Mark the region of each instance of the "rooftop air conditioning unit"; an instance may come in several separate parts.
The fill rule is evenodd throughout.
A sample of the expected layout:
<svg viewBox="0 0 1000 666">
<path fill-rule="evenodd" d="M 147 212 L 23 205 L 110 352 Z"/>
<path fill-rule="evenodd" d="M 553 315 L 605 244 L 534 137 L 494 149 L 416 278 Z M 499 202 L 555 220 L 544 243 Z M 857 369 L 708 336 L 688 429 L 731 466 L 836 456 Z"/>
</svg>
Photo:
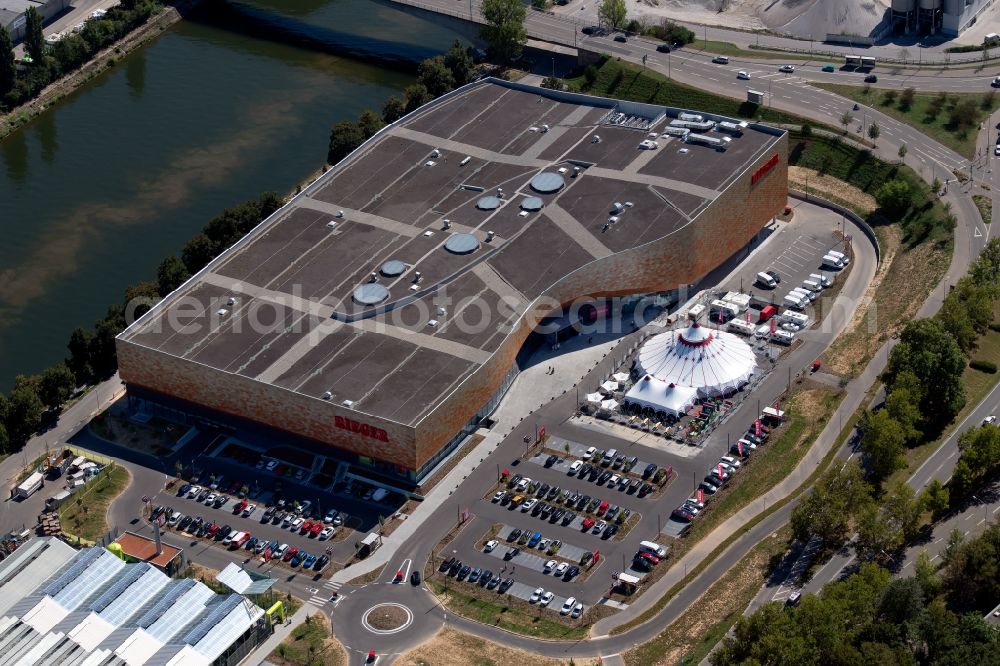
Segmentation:
<svg viewBox="0 0 1000 666">
<path fill-rule="evenodd" d="M 620 213 L 624 211 L 624 206 L 623 204 L 619 202 L 615 202 L 612 207 L 614 212 L 616 213 Z"/>
<path fill-rule="evenodd" d="M 451 225 L 450 220 L 448 219 L 444 219 L 443 222 L 443 227 L 445 230 L 450 229 Z"/>
<path fill-rule="evenodd" d="M 541 127 L 541 132 L 544 133 L 548 132 L 550 128 L 548 124 L 543 124 Z"/>
<path fill-rule="evenodd" d="M 220 316 L 226 316 L 229 312 L 226 308 L 222 308 L 217 311 L 217 315 Z"/>
<path fill-rule="evenodd" d="M 326 226 L 329 228 L 332 228 L 336 226 L 337 224 L 338 223 L 334 220 L 329 220 Z"/>
<path fill-rule="evenodd" d="M 370 281 L 372 282 L 376 282 L 377 280 L 377 273 L 375 272 L 371 272 L 370 275 Z"/>
<path fill-rule="evenodd" d="M 415 271 L 414 274 L 413 281 L 416 283 L 420 282 L 421 278 L 422 275 L 420 271 Z"/>
<path fill-rule="evenodd" d="M 344 211 L 342 210 L 338 210 L 337 214 L 336 212 L 336 217 L 339 218 L 343 218 L 344 216 Z"/>
<path fill-rule="evenodd" d="M 464 166 L 471 160 L 471 156 L 467 156 L 461 161 L 460 165 L 462 166 Z"/>
<path fill-rule="evenodd" d="M 487 234 L 486 238 L 486 242 L 490 242 L 494 239 L 495 235 L 494 231 L 488 231 Z"/>
<path fill-rule="evenodd" d="M 341 404 L 345 407 L 350 408 L 354 407 L 353 406 L 353 401 L 348 399 L 344 399 Z"/>
<path fill-rule="evenodd" d="M 428 322 L 428 326 L 431 327 L 435 327 L 438 325 L 438 321 L 436 320 L 429 320 Z"/>
<path fill-rule="evenodd" d="M 437 310 L 437 314 L 440 316 L 445 316 L 447 311 L 444 307 L 439 307 Z"/>
<path fill-rule="evenodd" d="M 440 156 L 440 152 L 438 149 L 434 149 L 431 153 L 431 157 L 435 159 L 439 158 Z"/>
<path fill-rule="evenodd" d="M 231 296 L 228 300 L 228 305 L 231 306 L 235 305 L 237 301 L 236 297 Z"/>
<path fill-rule="evenodd" d="M 333 395 L 331 391 L 326 391 L 322 396 L 324 400 L 331 400 Z"/>
<path fill-rule="evenodd" d="M 592 138 L 592 143 L 600 143 L 601 139 L 600 140 L 600 136 L 595 134 Z"/>
</svg>

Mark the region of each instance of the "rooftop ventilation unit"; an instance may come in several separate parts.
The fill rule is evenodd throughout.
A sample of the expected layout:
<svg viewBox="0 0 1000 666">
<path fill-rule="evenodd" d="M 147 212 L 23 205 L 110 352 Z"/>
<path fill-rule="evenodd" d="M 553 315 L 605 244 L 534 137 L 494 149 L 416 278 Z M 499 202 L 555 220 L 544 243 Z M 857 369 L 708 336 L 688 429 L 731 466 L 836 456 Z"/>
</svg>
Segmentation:
<svg viewBox="0 0 1000 666">
<path fill-rule="evenodd" d="M 572 177 L 574 177 L 574 178 L 578 176 L 581 170 L 581 167 L 577 166 L 573 167 L 573 172 Z"/>
<path fill-rule="evenodd" d="M 336 220 L 329 220 L 326 226 L 329 228 L 333 228 L 334 227 L 338 224 Z"/>
<path fill-rule="evenodd" d="M 495 235 L 494 231 L 488 231 L 487 234 L 486 238 L 486 242 L 490 242 L 494 239 Z"/>
<path fill-rule="evenodd" d="M 718 131 L 740 136 L 748 126 L 748 123 L 744 121 L 738 122 L 722 121 L 717 124 L 716 128 Z"/>
<path fill-rule="evenodd" d="M 339 218 L 343 218 L 344 216 L 344 211 L 342 210 L 338 210 L 335 217 Z"/>
<path fill-rule="evenodd" d="M 702 122 L 705 118 L 700 114 L 695 114 L 682 112 L 677 115 L 678 119 L 683 121 Z"/>
<path fill-rule="evenodd" d="M 541 131 L 542 133 L 546 133 L 548 132 L 550 128 L 548 124 L 543 124 L 541 127 Z"/>
<path fill-rule="evenodd" d="M 431 157 L 434 159 L 438 159 L 440 156 L 440 150 L 435 148 L 431 153 Z"/>
<path fill-rule="evenodd" d="M 656 141 L 648 140 L 649 139 L 641 141 L 638 148 L 645 150 L 655 150 L 658 148 L 658 144 Z"/>
<path fill-rule="evenodd" d="M 716 137 L 699 134 L 691 134 L 686 139 L 687 143 L 698 143 L 719 149 L 724 149 L 733 140 L 729 137 Z"/>
<path fill-rule="evenodd" d="M 370 282 L 376 282 L 377 280 L 377 273 L 375 272 L 371 272 L 369 278 L 370 276 Z"/>
<path fill-rule="evenodd" d="M 229 306 L 233 306 L 235 305 L 237 301 L 236 297 L 232 296 L 230 296 L 227 302 Z"/>
<path fill-rule="evenodd" d="M 437 314 L 440 316 L 444 316 L 447 314 L 447 310 L 443 307 L 439 307 L 437 310 Z"/>
<path fill-rule="evenodd" d="M 217 311 L 217 315 L 221 317 L 226 316 L 229 312 L 226 308 L 222 308 Z"/>
<path fill-rule="evenodd" d="M 413 280 L 414 283 L 419 283 L 423 274 L 419 271 L 415 271 L 414 273 Z"/>
<path fill-rule="evenodd" d="M 618 202 L 615 202 L 612 207 L 613 212 L 616 213 L 620 213 L 624 211 L 625 207 L 622 203 Z"/>
<path fill-rule="evenodd" d="M 600 136 L 595 134 L 592 138 L 592 143 L 599 143 L 602 141 L 601 140 Z"/>
<path fill-rule="evenodd" d="M 329 391 L 325 391 L 322 397 L 325 400 L 331 400 L 333 396 L 332 392 Z"/>
<path fill-rule="evenodd" d="M 451 224 L 449 219 L 444 219 L 443 222 L 443 229 L 447 230 L 451 228 Z"/>
<path fill-rule="evenodd" d="M 352 400 L 346 399 L 344 400 L 343 400 L 341 404 L 345 407 L 350 408 L 352 408 L 354 403 Z"/>
<path fill-rule="evenodd" d="M 695 131 L 702 132 L 711 130 L 715 127 L 715 123 L 711 121 L 705 121 L 701 122 L 680 120 L 675 120 L 670 121 L 670 127 L 675 127 L 686 128 Z"/>
<path fill-rule="evenodd" d="M 467 156 L 460 162 L 460 166 L 464 166 L 470 162 L 471 160 L 471 156 Z"/>
<path fill-rule="evenodd" d="M 665 127 L 662 137 L 664 138 L 671 137 L 679 137 L 684 138 L 689 134 L 691 130 L 685 127 Z"/>
</svg>

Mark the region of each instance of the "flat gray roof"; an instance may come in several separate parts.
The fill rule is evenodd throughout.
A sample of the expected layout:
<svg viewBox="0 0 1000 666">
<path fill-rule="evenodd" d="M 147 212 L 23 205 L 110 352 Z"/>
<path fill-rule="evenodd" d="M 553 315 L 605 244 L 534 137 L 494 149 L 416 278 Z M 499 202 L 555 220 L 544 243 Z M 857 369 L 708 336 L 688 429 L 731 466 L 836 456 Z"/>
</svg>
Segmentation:
<svg viewBox="0 0 1000 666">
<path fill-rule="evenodd" d="M 353 410 L 412 425 L 497 350 L 506 334 L 498 325 L 516 319 L 529 304 L 559 279 L 597 259 L 657 240 L 688 224 L 776 141 L 781 133 L 750 127 L 723 151 L 660 137 L 658 150 L 640 150 L 640 142 L 666 126 L 665 109 L 542 90 L 487 79 L 428 105 L 383 131 L 317 181 L 121 336 L 127 341 L 318 398 L 353 402 Z M 389 296 L 376 305 L 360 304 L 353 296 L 358 288 L 374 280 Z M 537 192 L 530 181 L 544 171 L 561 174 L 566 184 L 557 192 Z M 612 112 L 646 113 L 644 129 L 608 124 Z M 472 234 L 480 244 L 464 255 L 443 247 L 454 234 Z M 483 211 L 475 205 L 483 196 L 501 196 L 503 206 Z M 379 268 L 389 260 L 406 264 L 401 275 L 383 275 Z M 630 203 L 613 226 L 606 227 L 614 202 Z M 542 199 L 540 211 L 521 211 L 520 202 L 529 197 Z M 480 330 L 475 326 L 486 313 L 491 323 Z"/>
</svg>

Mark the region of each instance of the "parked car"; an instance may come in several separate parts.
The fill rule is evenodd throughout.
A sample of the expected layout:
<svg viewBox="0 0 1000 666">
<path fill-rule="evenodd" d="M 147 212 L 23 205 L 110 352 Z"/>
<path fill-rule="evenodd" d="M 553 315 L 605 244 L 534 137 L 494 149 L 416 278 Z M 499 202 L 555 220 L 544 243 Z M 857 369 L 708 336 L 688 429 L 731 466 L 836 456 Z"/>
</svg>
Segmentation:
<svg viewBox="0 0 1000 666">
<path fill-rule="evenodd" d="M 588 517 L 583 522 L 581 527 L 583 531 L 589 531 L 597 521 L 594 518 Z"/>
<path fill-rule="evenodd" d="M 438 568 L 438 572 L 445 572 L 454 563 L 455 559 L 454 557 L 449 557 L 441 562 Z"/>
<path fill-rule="evenodd" d="M 410 581 L 412 585 L 416 586 L 420 585 L 421 581 L 421 576 L 420 571 L 415 569 L 411 572 Z"/>
<path fill-rule="evenodd" d="M 498 490 L 494 495 L 491 501 L 494 503 L 500 502 L 508 493 L 504 490 Z"/>
<path fill-rule="evenodd" d="M 319 540 L 326 540 L 330 538 L 335 532 L 335 527 L 329 526 L 322 529 L 319 534 L 318 537 Z"/>
<path fill-rule="evenodd" d="M 529 603 L 535 604 L 540 601 L 542 596 L 545 592 L 544 588 L 538 587 L 533 592 L 529 598 Z"/>
<path fill-rule="evenodd" d="M 571 464 L 567 473 L 570 475 L 576 474 L 584 464 L 581 460 L 576 460 Z"/>
<path fill-rule="evenodd" d="M 642 474 L 642 479 L 647 479 L 656 473 L 657 467 L 655 464 L 651 463 L 647 465 Z"/>
<path fill-rule="evenodd" d="M 508 578 L 499 585 L 498 589 L 498 593 L 502 594 L 507 592 L 514 582 L 514 578 Z"/>
<path fill-rule="evenodd" d="M 515 546 L 516 547 L 509 548 L 505 554 L 503 559 L 508 561 L 517 556 L 521 552 L 520 548 Z"/>
<path fill-rule="evenodd" d="M 577 603 L 576 597 L 569 597 L 565 602 L 560 610 L 560 614 L 563 615 L 570 613 Z"/>
<path fill-rule="evenodd" d="M 522 530 L 518 528 L 514 528 L 508 535 L 506 541 L 511 542 L 515 541 L 522 535 Z"/>
<path fill-rule="evenodd" d="M 571 612 L 571 618 L 576 619 L 582 615 L 584 608 L 583 604 L 578 602 L 573 608 Z"/>
<path fill-rule="evenodd" d="M 488 540 L 484 546 L 484 553 L 488 553 L 495 549 L 499 544 L 498 540 Z"/>
<path fill-rule="evenodd" d="M 793 65 L 787 65 L 787 64 L 780 67 L 779 71 L 783 73 L 794 73 L 795 69 Z"/>
<path fill-rule="evenodd" d="M 657 52 L 667 53 L 671 53 L 671 48 L 667 43 L 663 43 L 656 46 Z"/>
</svg>

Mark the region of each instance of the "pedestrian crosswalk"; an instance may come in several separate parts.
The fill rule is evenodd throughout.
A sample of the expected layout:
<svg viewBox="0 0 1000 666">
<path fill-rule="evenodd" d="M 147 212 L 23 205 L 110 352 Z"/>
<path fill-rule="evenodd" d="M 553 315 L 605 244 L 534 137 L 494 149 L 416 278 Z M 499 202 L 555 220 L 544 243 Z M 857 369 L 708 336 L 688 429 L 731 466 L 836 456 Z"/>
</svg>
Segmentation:
<svg viewBox="0 0 1000 666">
<path fill-rule="evenodd" d="M 321 588 L 309 588 L 312 595 L 309 600 L 313 605 L 322 606 L 331 601 L 335 601 L 343 582 L 335 582 L 327 580 Z"/>
</svg>

